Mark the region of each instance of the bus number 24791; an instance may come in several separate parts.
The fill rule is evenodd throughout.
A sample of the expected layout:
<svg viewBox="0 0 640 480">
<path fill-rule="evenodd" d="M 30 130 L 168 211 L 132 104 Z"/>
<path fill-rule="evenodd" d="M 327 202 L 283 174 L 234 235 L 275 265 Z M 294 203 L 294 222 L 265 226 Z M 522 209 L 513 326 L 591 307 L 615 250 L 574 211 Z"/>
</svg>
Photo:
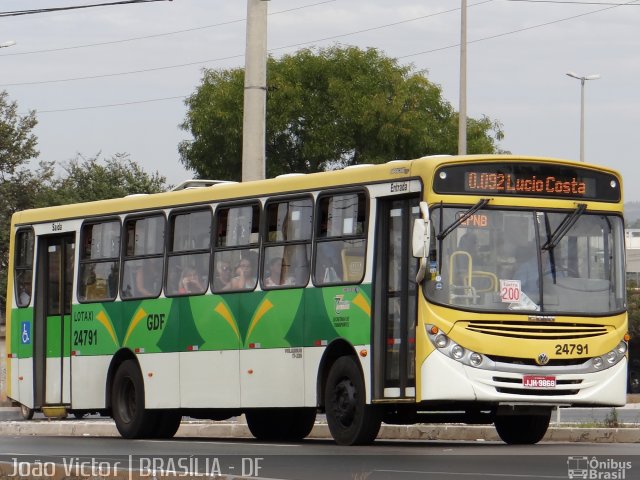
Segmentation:
<svg viewBox="0 0 640 480">
<path fill-rule="evenodd" d="M 98 340 L 97 335 L 97 330 L 82 329 L 74 331 L 73 340 L 74 346 L 96 345 Z"/>
</svg>

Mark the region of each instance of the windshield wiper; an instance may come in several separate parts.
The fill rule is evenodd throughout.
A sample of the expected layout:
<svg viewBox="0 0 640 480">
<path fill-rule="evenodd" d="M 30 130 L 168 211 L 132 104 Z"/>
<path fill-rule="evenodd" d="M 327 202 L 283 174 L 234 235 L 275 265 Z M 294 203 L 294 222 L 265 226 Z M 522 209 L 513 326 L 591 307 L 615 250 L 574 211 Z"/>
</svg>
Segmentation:
<svg viewBox="0 0 640 480">
<path fill-rule="evenodd" d="M 440 241 L 444 240 L 449 234 L 470 217 L 476 212 L 481 209 L 489 203 L 490 199 L 481 199 L 480 201 L 468 210 L 445 229 L 440 231 L 436 238 Z M 444 216 L 442 214 L 441 218 Z"/>
<path fill-rule="evenodd" d="M 560 224 L 548 239 L 546 243 L 540 248 L 543 250 L 553 250 L 560 241 L 573 226 L 581 215 L 582 215 L 588 206 L 585 204 L 578 204 L 576 209 L 565 217 Z"/>
</svg>

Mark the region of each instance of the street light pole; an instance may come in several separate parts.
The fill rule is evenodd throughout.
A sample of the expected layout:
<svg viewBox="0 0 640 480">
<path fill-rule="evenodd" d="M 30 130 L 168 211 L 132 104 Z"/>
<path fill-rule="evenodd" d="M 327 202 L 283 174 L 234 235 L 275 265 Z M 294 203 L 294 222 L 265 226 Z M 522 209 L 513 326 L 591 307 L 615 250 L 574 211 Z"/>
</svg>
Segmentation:
<svg viewBox="0 0 640 480">
<path fill-rule="evenodd" d="M 572 72 L 567 72 L 566 75 L 573 78 L 580 80 L 581 84 L 581 106 L 580 129 L 580 161 L 583 162 L 585 161 L 584 156 L 584 135 L 585 113 L 584 88 L 586 80 L 596 80 L 600 78 L 600 74 L 595 74 L 583 76 L 580 76 Z"/>
<path fill-rule="evenodd" d="M 465 155 L 467 152 L 467 0 L 461 0 L 461 31 L 460 54 L 460 75 L 459 110 L 458 155 Z"/>
</svg>

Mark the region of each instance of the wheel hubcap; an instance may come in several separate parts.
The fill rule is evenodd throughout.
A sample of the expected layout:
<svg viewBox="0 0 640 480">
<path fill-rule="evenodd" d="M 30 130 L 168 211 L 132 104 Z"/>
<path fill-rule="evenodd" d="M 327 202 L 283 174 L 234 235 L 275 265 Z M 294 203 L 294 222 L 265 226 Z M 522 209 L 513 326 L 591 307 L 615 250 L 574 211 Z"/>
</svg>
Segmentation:
<svg viewBox="0 0 640 480">
<path fill-rule="evenodd" d="M 129 378 L 128 378 L 123 381 L 119 395 L 120 405 L 118 405 L 118 410 L 123 421 L 129 424 L 136 415 L 136 393 L 133 384 Z"/>
<path fill-rule="evenodd" d="M 352 382 L 348 379 L 344 379 L 335 386 L 334 393 L 334 414 L 336 419 L 344 426 L 350 426 L 353 422 L 355 414 L 357 401 L 357 392 Z"/>
</svg>

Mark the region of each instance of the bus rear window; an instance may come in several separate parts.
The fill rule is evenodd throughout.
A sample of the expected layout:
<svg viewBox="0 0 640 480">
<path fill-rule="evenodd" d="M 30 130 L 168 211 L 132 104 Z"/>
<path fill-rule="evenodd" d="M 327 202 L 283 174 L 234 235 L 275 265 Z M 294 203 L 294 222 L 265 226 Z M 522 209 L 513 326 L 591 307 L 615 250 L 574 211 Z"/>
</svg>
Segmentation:
<svg viewBox="0 0 640 480">
<path fill-rule="evenodd" d="M 32 229 L 18 231 L 16 235 L 16 246 L 15 263 L 14 267 L 15 271 L 15 291 L 16 303 L 18 307 L 24 307 L 29 306 L 31 299 L 33 271 L 34 233 Z"/>
</svg>

